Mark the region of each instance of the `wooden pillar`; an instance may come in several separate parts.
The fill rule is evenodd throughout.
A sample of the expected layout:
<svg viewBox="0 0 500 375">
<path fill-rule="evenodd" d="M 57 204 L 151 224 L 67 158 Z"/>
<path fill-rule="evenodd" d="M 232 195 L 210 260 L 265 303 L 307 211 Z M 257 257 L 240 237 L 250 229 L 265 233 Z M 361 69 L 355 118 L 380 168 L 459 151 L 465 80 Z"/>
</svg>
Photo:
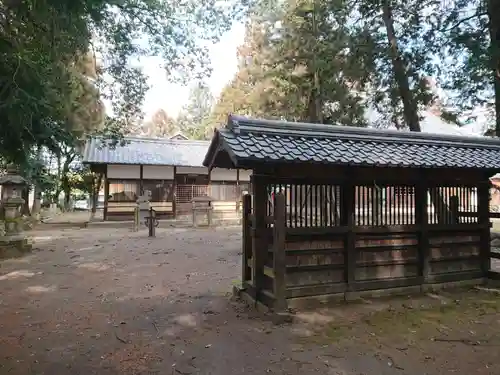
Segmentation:
<svg viewBox="0 0 500 375">
<path fill-rule="evenodd" d="M 491 263 L 490 224 L 489 210 L 490 190 L 490 185 L 488 176 L 485 176 L 485 181 L 482 181 L 477 188 L 478 219 L 478 223 L 482 226 L 480 237 L 480 248 L 481 270 L 484 276 L 487 276 L 490 270 Z"/>
<path fill-rule="evenodd" d="M 354 220 L 355 208 L 355 186 L 351 181 L 342 186 L 342 192 L 341 223 L 347 229 L 344 246 L 345 252 L 344 260 L 345 262 L 345 282 L 347 285 L 347 291 L 353 291 L 355 282 L 356 260 L 355 234 L 354 229 L 355 224 Z"/>
<path fill-rule="evenodd" d="M 236 193 L 237 197 L 236 202 L 236 211 L 239 212 L 241 208 L 242 203 L 241 203 L 243 198 L 242 195 L 242 193 L 239 187 L 239 169 L 236 169 Z"/>
<path fill-rule="evenodd" d="M 275 194 L 274 209 L 273 245 L 273 270 L 274 274 L 273 287 L 273 292 L 275 299 L 274 309 L 278 312 L 286 310 L 287 306 L 286 297 L 286 254 L 285 250 L 286 230 L 286 205 L 284 193 L 280 192 Z"/>
<path fill-rule="evenodd" d="M 143 195 L 144 194 L 143 177 L 143 165 L 140 165 L 140 172 L 139 189 L 139 195 Z"/>
<path fill-rule="evenodd" d="M 268 248 L 266 219 L 267 213 L 267 205 L 266 176 L 254 175 L 252 177 L 254 206 L 253 219 L 254 217 L 252 230 L 253 234 L 252 253 L 252 281 L 254 288 L 256 301 L 259 297 L 259 294 L 263 287 L 264 268 L 267 257 Z"/>
<path fill-rule="evenodd" d="M 173 168 L 173 175 L 172 194 L 172 208 L 174 220 L 177 216 L 176 213 L 176 205 L 177 187 L 177 183 L 176 179 L 177 169 L 175 165 Z"/>
<path fill-rule="evenodd" d="M 455 195 L 453 195 L 449 197 L 449 209 L 450 213 L 451 223 L 455 224 L 459 224 L 460 223 L 459 210 L 459 197 Z"/>
<path fill-rule="evenodd" d="M 107 220 L 108 212 L 107 213 L 108 207 L 109 185 L 109 183 L 107 175 L 107 165 L 104 174 L 104 201 L 103 216 L 103 220 L 105 221 Z"/>
<path fill-rule="evenodd" d="M 415 222 L 419 228 L 418 239 L 418 251 L 419 269 L 420 283 L 425 284 L 429 278 L 430 260 L 430 253 L 428 231 L 429 222 L 428 213 L 428 188 L 425 182 L 427 177 L 422 174 L 415 187 Z"/>
<path fill-rule="evenodd" d="M 242 236 L 242 285 L 244 286 L 245 282 L 249 282 L 252 277 L 250 268 L 248 262 L 252 255 L 252 240 L 251 225 L 252 227 L 251 218 L 251 195 L 246 193 L 243 197 L 242 230 L 243 231 Z"/>
</svg>

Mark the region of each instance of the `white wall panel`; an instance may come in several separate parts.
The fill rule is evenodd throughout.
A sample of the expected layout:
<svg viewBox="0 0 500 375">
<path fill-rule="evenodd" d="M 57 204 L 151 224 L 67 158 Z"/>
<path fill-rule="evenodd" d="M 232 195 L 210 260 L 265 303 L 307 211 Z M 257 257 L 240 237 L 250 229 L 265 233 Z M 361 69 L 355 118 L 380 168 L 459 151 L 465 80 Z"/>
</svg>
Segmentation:
<svg viewBox="0 0 500 375">
<path fill-rule="evenodd" d="M 210 180 L 213 181 L 236 181 L 237 179 L 237 170 L 235 169 L 213 168 L 210 175 Z"/>
<path fill-rule="evenodd" d="M 177 174 L 200 174 L 207 175 L 208 173 L 208 168 L 202 167 L 177 167 Z"/>
<path fill-rule="evenodd" d="M 174 177 L 174 167 L 172 166 L 149 166 L 145 165 L 144 167 L 143 165 L 143 179 L 167 180 L 172 180 Z"/>
<path fill-rule="evenodd" d="M 107 179 L 140 179 L 140 165 L 107 165 Z"/>
<path fill-rule="evenodd" d="M 239 172 L 239 181 L 243 181 L 248 182 L 250 181 L 250 177 L 252 174 L 252 170 L 246 170 L 240 169 Z"/>
</svg>

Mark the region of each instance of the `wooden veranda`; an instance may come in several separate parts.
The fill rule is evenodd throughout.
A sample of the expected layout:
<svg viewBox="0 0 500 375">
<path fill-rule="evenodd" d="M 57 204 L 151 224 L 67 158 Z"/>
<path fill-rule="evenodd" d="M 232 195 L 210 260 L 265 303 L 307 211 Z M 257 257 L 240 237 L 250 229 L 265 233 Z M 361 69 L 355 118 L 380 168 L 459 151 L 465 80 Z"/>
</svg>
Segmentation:
<svg viewBox="0 0 500 375">
<path fill-rule="evenodd" d="M 310 124 L 255 120 L 231 116 L 226 127 L 216 132 L 205 159 L 206 167 L 245 168 L 253 170 L 251 195 L 244 196 L 242 278 L 244 291 L 253 299 L 277 310 L 282 310 L 306 299 L 349 298 L 361 291 L 398 288 L 419 290 L 433 284 L 468 280 L 482 283 L 490 276 L 490 257 L 489 178 L 500 169 L 500 141 L 494 139 L 455 137 Z"/>
</svg>

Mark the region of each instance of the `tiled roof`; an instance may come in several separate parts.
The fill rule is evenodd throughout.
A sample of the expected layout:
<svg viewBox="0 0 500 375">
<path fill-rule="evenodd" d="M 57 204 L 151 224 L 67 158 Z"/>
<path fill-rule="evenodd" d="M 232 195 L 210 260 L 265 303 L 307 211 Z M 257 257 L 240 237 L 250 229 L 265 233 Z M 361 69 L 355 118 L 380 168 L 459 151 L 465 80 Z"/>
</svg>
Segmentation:
<svg viewBox="0 0 500 375">
<path fill-rule="evenodd" d="M 88 164 L 132 164 L 155 165 L 189 166 L 196 167 L 202 167 L 203 160 L 209 145 L 209 141 L 176 140 L 155 138 L 125 137 L 126 145 L 113 148 L 107 147 L 102 139 L 96 138 L 89 139 L 86 143 L 83 155 L 83 163 Z"/>
<path fill-rule="evenodd" d="M 308 162 L 339 165 L 413 167 L 455 167 L 490 169 L 500 168 L 500 140 L 482 137 L 449 136 L 422 133 L 393 131 L 315 124 L 310 124 L 249 119 L 237 116 L 230 116 L 226 128 L 221 129 L 215 134 L 203 165 L 211 167 L 229 167 L 219 160 L 230 160 L 234 167 L 262 162 L 272 163 L 281 162 Z"/>
</svg>

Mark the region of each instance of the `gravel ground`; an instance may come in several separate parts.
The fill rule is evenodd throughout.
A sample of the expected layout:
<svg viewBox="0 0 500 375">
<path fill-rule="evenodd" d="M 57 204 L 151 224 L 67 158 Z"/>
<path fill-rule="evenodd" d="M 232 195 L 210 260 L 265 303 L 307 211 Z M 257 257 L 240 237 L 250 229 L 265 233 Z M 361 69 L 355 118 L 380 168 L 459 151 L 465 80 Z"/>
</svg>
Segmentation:
<svg viewBox="0 0 500 375">
<path fill-rule="evenodd" d="M 83 374 L 182 374 L 307 374 L 380 375 L 403 374 L 409 375 L 461 373 L 448 371 L 445 365 L 431 366 L 424 372 L 418 366 L 420 355 L 426 356 L 424 349 L 395 366 L 373 341 L 363 339 L 371 332 L 354 329 L 351 344 L 322 333 L 331 331 L 332 318 L 360 316 L 358 307 L 301 315 L 302 321 L 293 325 L 277 326 L 230 298 L 228 293 L 240 274 L 240 228 L 206 229 L 158 229 L 156 238 L 149 239 L 146 232 L 133 233 L 127 228 L 58 229 L 34 232 L 35 242 L 33 255 L 0 263 L 0 374 Z M 473 353 L 476 348 L 464 345 L 457 349 L 449 345 L 444 347 L 447 358 L 460 358 Z M 488 311 L 481 318 L 498 328 L 499 321 Z M 467 371 L 480 369 L 487 354 L 483 353 L 479 367 L 467 366 Z M 488 363 L 494 365 L 496 347 Z M 389 350 L 399 350 L 386 342 L 384 347 Z M 485 370 L 476 374 L 494 374 Z"/>
</svg>

